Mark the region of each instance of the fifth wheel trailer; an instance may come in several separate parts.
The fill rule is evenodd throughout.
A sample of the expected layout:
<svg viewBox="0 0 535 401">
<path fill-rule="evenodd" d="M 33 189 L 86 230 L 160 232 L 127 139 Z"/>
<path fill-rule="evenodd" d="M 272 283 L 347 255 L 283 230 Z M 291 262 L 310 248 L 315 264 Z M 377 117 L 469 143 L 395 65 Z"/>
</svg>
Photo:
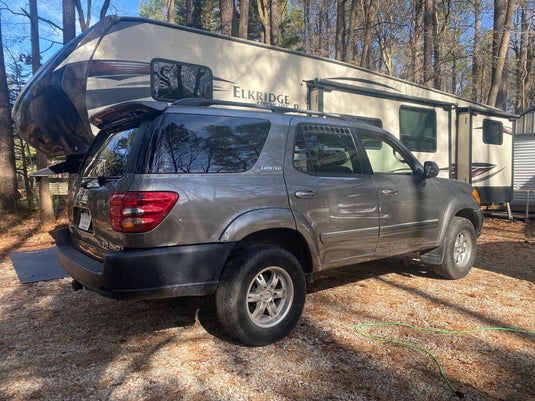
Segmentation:
<svg viewBox="0 0 535 401">
<path fill-rule="evenodd" d="M 95 133 L 89 122 L 91 116 L 114 105 L 131 101 L 148 101 L 164 105 L 183 98 L 205 98 L 327 112 L 345 115 L 386 129 L 402 140 L 419 159 L 436 161 L 441 168 L 441 176 L 472 183 L 479 192 L 484 203 L 501 203 L 509 201 L 512 195 L 513 114 L 439 91 L 333 60 L 320 58 L 189 28 L 132 17 L 108 17 L 66 45 L 38 71 L 17 99 L 13 113 L 14 119 L 20 133 L 30 144 L 51 156 L 65 155 L 71 159 L 85 151 Z"/>
</svg>

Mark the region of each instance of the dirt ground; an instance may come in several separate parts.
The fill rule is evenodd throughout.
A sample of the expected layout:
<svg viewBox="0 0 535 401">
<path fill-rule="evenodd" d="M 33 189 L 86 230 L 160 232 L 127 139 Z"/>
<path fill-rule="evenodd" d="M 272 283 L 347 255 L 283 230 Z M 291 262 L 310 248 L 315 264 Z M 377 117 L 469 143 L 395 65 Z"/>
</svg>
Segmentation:
<svg viewBox="0 0 535 401">
<path fill-rule="evenodd" d="M 420 327 L 454 331 L 498 327 L 535 331 L 535 224 L 493 219 L 486 219 L 484 231 L 478 242 L 478 256 L 473 270 L 466 278 L 456 281 L 438 279 L 410 255 L 323 273 L 309 286 L 304 313 L 296 329 L 289 337 L 273 345 L 257 348 L 241 347 L 226 337 L 217 323 L 212 300 L 192 298 L 144 302 L 114 301 L 86 291 L 72 292 L 69 278 L 21 285 L 7 254 L 15 251 L 52 246 L 51 225 L 40 228 L 36 216 L 2 215 L 0 220 L 0 400 L 322 400 L 452 400 L 458 398 L 444 380 L 431 356 L 422 351 L 395 343 L 380 341 L 360 336 L 354 328 L 358 324 L 399 322 Z M 535 335 L 501 330 L 451 334 L 420 331 L 398 326 L 362 327 L 366 333 L 423 347 L 437 358 L 452 386 L 468 400 L 535 400 Z"/>
</svg>

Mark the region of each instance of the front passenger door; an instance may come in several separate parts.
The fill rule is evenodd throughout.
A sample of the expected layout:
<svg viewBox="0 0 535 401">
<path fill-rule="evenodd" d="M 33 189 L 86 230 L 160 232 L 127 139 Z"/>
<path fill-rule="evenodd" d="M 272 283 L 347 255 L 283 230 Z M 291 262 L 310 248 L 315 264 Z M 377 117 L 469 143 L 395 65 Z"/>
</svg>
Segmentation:
<svg viewBox="0 0 535 401">
<path fill-rule="evenodd" d="M 380 213 L 380 230 L 379 241 L 376 253 L 378 257 L 388 256 L 423 248 L 428 243 L 432 243 L 437 240 L 440 220 L 442 212 L 439 189 L 436 178 L 424 178 L 422 174 L 416 171 L 421 166 L 410 152 L 393 138 L 385 134 L 360 130 L 359 135 L 366 151 L 372 172 L 372 176 L 378 193 Z"/>
</svg>

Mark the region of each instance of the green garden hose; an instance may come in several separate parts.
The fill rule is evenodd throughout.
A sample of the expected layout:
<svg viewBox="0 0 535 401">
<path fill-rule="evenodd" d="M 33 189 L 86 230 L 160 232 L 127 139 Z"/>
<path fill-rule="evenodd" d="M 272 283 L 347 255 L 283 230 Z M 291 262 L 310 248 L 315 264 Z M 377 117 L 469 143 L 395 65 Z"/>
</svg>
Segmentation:
<svg viewBox="0 0 535 401">
<path fill-rule="evenodd" d="M 464 394 L 461 392 L 456 390 L 444 373 L 441 365 L 436 357 L 426 349 L 416 345 L 399 341 L 370 335 L 362 332 L 358 329 L 365 327 L 394 326 L 398 326 L 405 327 L 416 330 L 445 334 L 460 334 L 473 333 L 496 330 L 508 331 L 523 334 L 535 334 L 535 331 L 524 331 L 516 329 L 499 327 L 493 327 L 468 330 L 460 330 L 452 331 L 418 327 L 403 323 L 369 323 L 367 324 L 360 324 L 355 327 L 356 332 L 362 336 L 368 338 L 380 341 L 398 344 L 410 347 L 424 352 L 430 356 L 434 360 L 437 365 L 441 375 L 451 390 L 460 398 L 464 398 Z"/>
</svg>

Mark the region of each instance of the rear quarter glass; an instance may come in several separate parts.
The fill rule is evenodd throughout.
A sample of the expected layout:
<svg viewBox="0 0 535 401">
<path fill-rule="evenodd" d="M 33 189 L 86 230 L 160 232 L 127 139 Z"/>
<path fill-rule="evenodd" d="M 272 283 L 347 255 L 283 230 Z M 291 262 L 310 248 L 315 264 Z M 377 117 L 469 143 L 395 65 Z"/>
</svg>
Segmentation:
<svg viewBox="0 0 535 401">
<path fill-rule="evenodd" d="M 260 156 L 271 126 L 270 122 L 262 119 L 206 115 L 164 114 L 152 121 L 147 128 L 148 135 L 145 136 L 136 172 L 152 174 L 191 174 L 235 173 L 244 172 L 252 168 Z"/>
</svg>

